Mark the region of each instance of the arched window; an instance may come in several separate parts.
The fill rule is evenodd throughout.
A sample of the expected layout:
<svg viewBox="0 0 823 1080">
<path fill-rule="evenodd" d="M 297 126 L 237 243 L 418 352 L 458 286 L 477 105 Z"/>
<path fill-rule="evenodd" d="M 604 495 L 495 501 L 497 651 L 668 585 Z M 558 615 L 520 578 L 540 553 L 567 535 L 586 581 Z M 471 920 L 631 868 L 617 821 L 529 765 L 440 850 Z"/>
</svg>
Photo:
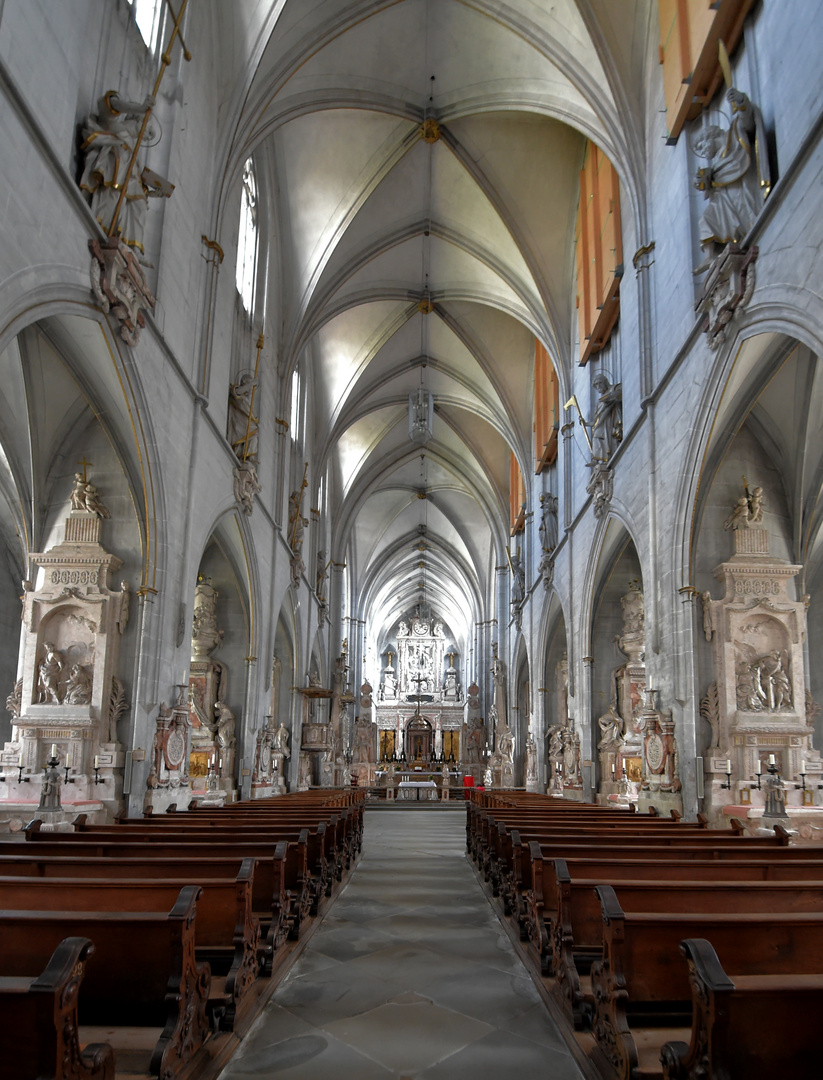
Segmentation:
<svg viewBox="0 0 823 1080">
<path fill-rule="evenodd" d="M 236 285 L 245 311 L 251 315 L 253 311 L 258 232 L 258 221 L 257 217 L 258 201 L 257 185 L 252 161 L 250 157 L 244 165 L 236 269 Z"/>
<path fill-rule="evenodd" d="M 163 0 L 129 0 L 134 20 L 146 46 L 152 52 L 156 51 L 162 23 Z"/>
</svg>

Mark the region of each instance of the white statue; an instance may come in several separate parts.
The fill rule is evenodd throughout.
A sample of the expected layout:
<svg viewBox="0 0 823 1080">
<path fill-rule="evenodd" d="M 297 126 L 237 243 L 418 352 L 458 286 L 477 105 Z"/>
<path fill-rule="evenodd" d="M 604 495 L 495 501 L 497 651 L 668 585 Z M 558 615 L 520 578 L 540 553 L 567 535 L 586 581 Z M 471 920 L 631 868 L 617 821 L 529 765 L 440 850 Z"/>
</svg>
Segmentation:
<svg viewBox="0 0 823 1080">
<path fill-rule="evenodd" d="M 762 526 L 764 502 L 762 487 L 756 486 L 750 491 L 744 479 L 744 492 L 737 500 L 729 516 L 723 523 L 724 529 L 736 530 Z"/>
<path fill-rule="evenodd" d="M 710 591 L 706 590 L 701 593 L 701 597 L 703 614 L 703 628 L 706 641 L 711 641 L 713 633 L 713 620 L 711 604 L 712 600 Z"/>
<path fill-rule="evenodd" d="M 598 724 L 601 730 L 603 737 L 598 745 L 598 749 L 612 746 L 618 744 L 622 741 L 624 732 L 624 727 L 622 718 L 612 704 L 607 712 L 598 718 Z"/>
<path fill-rule="evenodd" d="M 125 633 L 128 624 L 130 613 L 131 588 L 128 581 L 122 580 L 120 584 L 121 593 L 120 608 L 118 619 L 118 627 L 121 634 Z"/>
<path fill-rule="evenodd" d="M 526 781 L 533 782 L 537 780 L 537 749 L 534 737 L 530 730 L 526 741 L 525 760 Z"/>
<path fill-rule="evenodd" d="M 770 189 L 770 177 L 764 128 L 760 112 L 745 94 L 732 86 L 726 96 L 732 110 L 732 120 L 727 130 L 713 124 L 708 126 L 693 139 L 693 148 L 696 154 L 710 163 L 697 171 L 695 187 L 704 193 L 706 203 L 699 224 L 699 238 L 706 257 L 694 273 L 706 270 L 718 248 L 730 243 L 741 243 L 750 230 Z"/>
<path fill-rule="evenodd" d="M 274 751 L 282 753 L 285 758 L 289 758 L 291 753 L 289 745 L 289 731 L 282 722 L 275 733 L 273 739 L 273 747 Z"/>
<path fill-rule="evenodd" d="M 216 611 L 216 604 L 218 593 L 211 584 L 211 578 L 205 579 L 201 577 L 195 588 L 194 606 L 192 624 L 192 643 L 193 655 L 197 658 L 204 658 L 218 643 L 222 637 L 222 632 L 218 630 Z"/>
<path fill-rule="evenodd" d="M 250 372 L 245 372 L 237 383 L 230 384 L 229 401 L 228 436 L 233 450 L 240 461 L 257 461 L 258 432 L 257 419 L 252 413 L 253 399 L 258 383 Z"/>
<path fill-rule="evenodd" d="M 600 394 L 591 426 L 591 434 L 593 463 L 607 462 L 622 439 L 622 383 L 612 385 L 605 373 L 600 372 L 595 377 L 592 383 L 593 388 Z"/>
<path fill-rule="evenodd" d="M 43 660 L 39 665 L 38 673 L 39 700 L 44 703 L 60 703 L 59 684 L 63 669 L 64 663 L 62 655 L 52 643 L 44 642 L 45 656 Z"/>
<path fill-rule="evenodd" d="M 485 727 L 481 719 L 477 718 L 467 729 L 464 749 L 465 761 L 469 764 L 478 765 L 482 763 L 486 740 Z"/>
<path fill-rule="evenodd" d="M 91 701 L 92 691 L 92 678 L 82 665 L 74 664 L 71 669 L 64 697 L 64 703 L 70 705 L 86 705 Z"/>
<path fill-rule="evenodd" d="M 373 727 L 372 723 L 362 717 L 357 717 L 355 724 L 355 729 L 353 745 L 353 762 L 359 764 L 371 762 L 374 758 L 374 748 Z"/>
<path fill-rule="evenodd" d="M 501 725 L 496 732 L 496 751 L 504 761 L 511 763 L 513 761 L 514 745 L 514 739 L 513 734 L 507 725 Z"/>
<path fill-rule="evenodd" d="M 550 493 L 541 493 L 540 498 L 542 513 L 539 531 L 541 546 L 544 555 L 550 555 L 557 546 L 558 538 L 558 497 Z"/>
<path fill-rule="evenodd" d="M 236 725 L 235 718 L 229 707 L 221 701 L 217 701 L 214 706 L 216 717 L 216 737 L 221 749 L 230 749 L 236 745 L 235 729 Z"/>
<path fill-rule="evenodd" d="M 289 499 L 288 540 L 293 552 L 299 556 L 303 544 L 304 534 L 304 528 L 308 523 L 308 519 L 304 518 L 301 511 L 302 499 L 302 489 L 296 489 L 290 494 Z"/>
<path fill-rule="evenodd" d="M 96 487 L 91 482 L 85 483 L 83 494 L 83 508 L 87 511 L 96 514 L 99 518 L 107 519 L 111 516 L 110 512 L 102 502 Z"/>
<path fill-rule="evenodd" d="M 71 510 L 85 510 L 85 481 L 80 473 L 75 473 L 75 477 L 71 495 Z"/>
<path fill-rule="evenodd" d="M 127 180 L 128 169 L 143 117 L 154 106 L 154 99 L 149 96 L 140 103 L 123 100 L 116 91 L 109 91 L 99 101 L 97 114 L 88 116 L 83 129 L 84 142 L 81 149 L 85 156 L 80 185 L 82 189 L 92 194 L 92 211 L 104 230 L 109 233 L 124 184 L 126 193 L 121 203 L 115 231 L 123 243 L 142 252 L 145 220 L 149 197 L 170 197 L 174 186 L 144 166 L 138 158 Z"/>
</svg>

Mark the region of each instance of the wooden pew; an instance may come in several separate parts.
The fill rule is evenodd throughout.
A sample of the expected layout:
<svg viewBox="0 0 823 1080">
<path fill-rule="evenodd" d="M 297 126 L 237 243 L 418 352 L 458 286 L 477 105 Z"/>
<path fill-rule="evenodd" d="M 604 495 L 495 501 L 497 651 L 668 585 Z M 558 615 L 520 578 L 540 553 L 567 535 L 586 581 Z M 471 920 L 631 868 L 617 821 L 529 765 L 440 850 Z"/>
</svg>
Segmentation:
<svg viewBox="0 0 823 1080">
<path fill-rule="evenodd" d="M 789 853 L 793 859 L 815 861 L 823 857 L 823 848 L 808 846 L 788 848 L 780 842 L 764 838 L 734 837 L 707 831 L 701 840 L 689 839 L 685 843 L 659 842 L 657 838 L 633 837 L 627 834 L 612 837 L 580 836 L 566 836 L 553 842 L 523 841 L 519 835 L 512 834 L 512 910 L 519 923 L 522 940 L 530 939 L 538 946 L 535 934 L 540 934 L 546 894 L 553 896 L 554 859 L 580 857 L 619 860 L 642 857 L 666 861 L 698 860 L 702 859 L 733 860 L 769 857 L 778 860 Z M 548 943 L 545 939 L 538 949 L 540 955 L 545 956 Z"/>
<path fill-rule="evenodd" d="M 264 822 L 274 825 L 283 824 L 311 828 L 322 822 L 328 824 L 339 823 L 341 833 L 351 844 L 353 852 L 358 846 L 362 829 L 362 808 L 358 806 L 324 807 L 320 806 L 254 807 L 248 803 L 241 803 L 218 809 L 201 808 L 171 815 L 145 816 L 138 818 L 119 817 L 116 823 L 132 827 L 161 827 L 177 824 L 195 824 L 202 827 L 209 825 L 225 825 L 243 823 L 251 825 Z"/>
<path fill-rule="evenodd" d="M 87 938 L 69 937 L 59 943 L 39 976 L 7 975 L 0 956 L 0 1007 L 5 1031 L 14 1036 L 7 1039 L 0 1061 L 0 1080 L 115 1080 L 115 1055 L 110 1045 L 103 1043 L 81 1047 L 78 1037 L 77 1004 L 87 960 L 94 954 L 94 945 Z"/>
<path fill-rule="evenodd" d="M 190 837 L 194 840 L 223 842 L 236 836 L 292 841 L 305 832 L 308 839 L 308 860 L 317 878 L 319 894 L 330 895 L 329 883 L 334 879 L 340 881 L 345 869 L 349 868 L 356 855 L 354 835 L 346 828 L 347 820 L 334 813 L 320 821 L 311 820 L 307 823 L 305 815 L 299 814 L 276 818 L 260 815 L 241 817 L 233 814 L 216 820 L 183 814 L 151 819 L 120 819 L 116 825 L 89 825 L 79 818 L 75 820 L 75 831 L 89 836 L 116 839 L 126 842 L 145 842 L 161 836 Z"/>
<path fill-rule="evenodd" d="M 701 826 L 684 825 L 668 819 L 645 819 L 638 817 L 620 819 L 611 811 L 610 820 L 603 822 L 567 825 L 517 818 L 510 822 L 497 821 L 489 815 L 489 827 L 483 839 L 478 861 L 485 878 L 491 885 L 493 894 L 510 898 L 515 890 L 513 878 L 515 860 L 512 837 L 516 834 L 523 845 L 533 840 L 546 843 L 575 837 L 607 840 L 612 835 L 621 837 L 647 837 L 651 843 L 662 844 L 705 843 L 709 837 L 715 840 L 730 840 L 730 833 L 726 831 L 710 831 Z"/>
<path fill-rule="evenodd" d="M 88 825 L 77 821 L 74 833 L 60 834 L 60 840 L 69 843 L 87 844 L 102 843 L 126 845 L 177 843 L 218 848 L 230 845 L 251 844 L 256 846 L 258 856 L 266 853 L 259 850 L 268 843 L 272 851 L 279 841 L 304 848 L 308 877 L 299 884 L 300 891 L 299 900 L 294 906 L 294 916 L 298 923 L 309 910 L 315 914 L 320 897 L 331 895 L 334 880 L 341 880 L 346 856 L 337 841 L 336 817 L 330 829 L 324 821 L 309 829 L 290 822 L 282 826 L 269 825 L 262 821 L 257 827 L 251 825 L 199 826 L 188 823 L 179 825 L 175 814 L 162 828 L 148 827 L 140 821 L 138 827 L 121 827 L 117 825 Z M 26 839 L 36 842 L 53 842 L 55 834 L 41 832 L 38 818 L 25 827 Z M 291 887 L 297 897 L 298 882 L 292 880 Z"/>
<path fill-rule="evenodd" d="M 631 1028 L 660 1026 L 690 1028 L 692 999 L 687 968 L 679 952 L 680 942 L 690 937 L 710 940 L 730 977 L 739 975 L 820 973 L 823 969 L 823 913 L 656 913 L 624 912 L 612 886 L 597 886 L 603 922 L 603 955 L 592 967 L 591 977 L 594 1002 L 593 1030 L 599 1051 L 620 1080 L 631 1080 L 637 1068 L 645 1075 L 660 1075 L 651 1058 L 659 1058 L 659 1049 L 645 1031 L 644 1050 L 645 1060 L 641 1060 Z"/>
<path fill-rule="evenodd" d="M 685 939 L 679 947 L 687 962 L 692 994 L 692 1016 L 691 1037 L 689 1043 L 673 1041 L 664 1044 L 661 1053 L 664 1080 L 701 1080 L 705 1077 L 744 1077 L 748 1080 L 771 1080 L 787 1073 L 787 1066 L 791 1066 L 791 1075 L 811 1077 L 820 1065 L 820 1039 L 817 1024 L 806 1019 L 823 1015 L 823 973 L 765 973 L 729 977 L 710 942 L 703 939 Z"/>
<path fill-rule="evenodd" d="M 168 1080 L 178 1077 L 201 1058 L 209 1032 L 206 1009 L 210 986 L 210 972 L 207 964 L 198 964 L 195 955 L 196 903 L 200 891 L 196 886 L 185 886 L 170 913 L 138 912 L 0 911 L 0 949 L 4 972 L 10 976 L 28 976 L 33 964 L 45 965 L 64 937 L 86 937 L 95 943 L 95 957 L 87 968 L 78 1007 L 80 1025 L 145 1026 L 162 1029 L 147 1066 L 152 1075 Z"/>
<path fill-rule="evenodd" d="M 719 878 L 664 880 L 658 871 L 645 878 L 603 880 L 599 882 L 572 879 L 563 859 L 555 861 L 558 888 L 558 903 L 555 917 L 548 929 L 558 992 L 576 1027 L 581 1027 L 592 1003 L 581 990 L 581 976 L 588 975 L 593 962 L 602 956 L 602 913 L 595 887 L 610 886 L 616 891 L 622 909 L 627 912 L 667 913 L 672 911 L 744 913 L 771 912 L 823 912 L 823 864 L 816 864 L 816 880 L 792 881 L 723 880 Z M 722 871 L 726 864 L 716 867 Z"/>
<path fill-rule="evenodd" d="M 143 878 L 114 878 L 109 874 L 95 878 L 16 876 L 0 877 L 0 909 L 15 910 L 121 912 L 168 912 L 178 898 L 181 888 L 194 885 L 202 890 L 197 908 L 196 958 L 208 962 L 212 975 L 209 1014 L 214 1028 L 231 1030 L 248 991 L 258 976 L 263 958 L 260 949 L 260 925 L 252 912 L 252 891 L 255 863 L 253 859 L 245 859 L 235 879 L 201 878 L 198 882 L 184 881 L 179 874 L 173 879 Z"/>
<path fill-rule="evenodd" d="M 234 860 L 238 870 L 243 859 L 257 859 L 262 865 L 255 877 L 261 887 L 254 894 L 254 915 L 261 916 L 268 912 L 264 931 L 269 950 L 267 970 L 271 971 L 271 956 L 287 937 L 297 937 L 303 920 L 310 912 L 327 877 L 322 865 L 316 881 L 310 871 L 308 861 L 308 832 L 304 831 L 292 840 L 247 839 L 203 840 L 156 836 L 152 842 L 133 836 L 131 840 L 119 840 L 83 833 L 41 833 L 32 822 L 27 828 L 26 839 L 32 841 L 27 847 L 43 856 L 75 854 L 101 859 L 123 856 L 148 860 L 206 861 L 223 856 Z M 19 854 L 19 844 L 0 840 L 0 856 Z"/>
</svg>

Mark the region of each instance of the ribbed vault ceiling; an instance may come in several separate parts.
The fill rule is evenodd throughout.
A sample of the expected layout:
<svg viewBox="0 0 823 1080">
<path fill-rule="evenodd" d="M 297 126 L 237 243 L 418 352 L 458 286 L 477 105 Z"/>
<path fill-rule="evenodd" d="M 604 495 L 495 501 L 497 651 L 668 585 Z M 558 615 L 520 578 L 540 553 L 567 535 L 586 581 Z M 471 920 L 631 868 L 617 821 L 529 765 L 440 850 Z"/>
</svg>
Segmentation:
<svg viewBox="0 0 823 1080">
<path fill-rule="evenodd" d="M 290 0 L 274 3 L 219 4 L 218 27 L 227 60 L 223 81 L 227 177 L 234 176 L 250 152 L 268 164 L 275 200 L 271 224 L 275 254 L 271 284 L 281 372 L 299 365 L 311 388 L 310 455 L 317 474 L 329 465 L 339 497 L 334 509 L 335 557 L 346 557 L 358 584 L 361 610 L 376 643 L 425 590 L 427 599 L 465 645 L 494 592 L 494 566 L 505 556 L 510 451 L 517 455 L 529 483 L 533 469 L 532 412 L 535 337 L 543 341 L 556 363 L 562 388 L 567 385 L 575 334 L 574 225 L 585 139 L 590 136 L 608 152 L 629 188 L 641 124 L 642 60 L 650 23 L 650 0 L 341 0 Z M 435 396 L 434 438 L 422 449 L 408 438 L 408 394 L 423 383 Z M 434 141 L 424 139 L 424 121 L 437 122 Z"/>
</svg>

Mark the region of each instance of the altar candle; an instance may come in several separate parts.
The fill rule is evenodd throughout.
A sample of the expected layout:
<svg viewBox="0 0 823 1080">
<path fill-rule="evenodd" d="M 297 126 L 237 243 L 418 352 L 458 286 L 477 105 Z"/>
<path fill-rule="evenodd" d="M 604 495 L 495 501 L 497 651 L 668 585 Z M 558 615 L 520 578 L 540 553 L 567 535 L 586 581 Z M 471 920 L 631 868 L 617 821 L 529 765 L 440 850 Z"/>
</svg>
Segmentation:
<svg viewBox="0 0 823 1080">
<path fill-rule="evenodd" d="M 94 760 L 94 766 L 92 766 L 96 769 L 99 768 L 99 755 L 95 755 Z"/>
<path fill-rule="evenodd" d="M 801 763 L 801 767 L 800 771 L 801 775 L 805 775 L 806 771 L 806 766 L 805 759 L 802 759 Z"/>
<path fill-rule="evenodd" d="M 727 775 L 731 775 L 732 770 L 731 766 L 731 762 L 730 759 L 727 759 L 726 766 L 726 771 Z"/>
<path fill-rule="evenodd" d="M 615 771 L 615 765 L 613 761 L 611 764 L 611 771 L 612 777 L 614 777 Z"/>
<path fill-rule="evenodd" d="M 769 758 L 769 764 L 773 766 L 775 765 L 775 755 L 770 753 Z"/>
<path fill-rule="evenodd" d="M 67 751 L 65 765 L 67 768 L 70 767 L 70 753 L 71 752 Z"/>
<path fill-rule="evenodd" d="M 52 744 L 51 749 L 51 757 L 53 758 L 58 756 L 57 751 L 57 744 Z"/>
<path fill-rule="evenodd" d="M 756 762 L 755 769 L 756 775 L 761 775 L 762 768 L 762 764 L 759 756 Z"/>
</svg>

